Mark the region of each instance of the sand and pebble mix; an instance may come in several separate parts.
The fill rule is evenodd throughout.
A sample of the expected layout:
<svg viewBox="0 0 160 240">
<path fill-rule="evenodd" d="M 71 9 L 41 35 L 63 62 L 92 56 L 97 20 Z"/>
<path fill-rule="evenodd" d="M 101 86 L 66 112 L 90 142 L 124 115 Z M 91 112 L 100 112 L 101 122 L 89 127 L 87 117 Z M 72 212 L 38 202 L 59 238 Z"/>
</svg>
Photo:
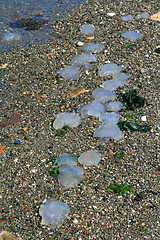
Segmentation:
<svg viewBox="0 0 160 240">
<path fill-rule="evenodd" d="M 158 21 L 147 18 L 136 18 L 139 12 L 146 12 L 151 16 L 157 12 L 158 6 L 158 1 L 121 1 L 107 1 L 88 1 L 69 13 L 67 17 L 54 23 L 53 28 L 53 35 L 50 40 L 43 45 L 38 45 L 29 46 L 23 49 L 18 48 L 1 55 L 1 69 L 2 73 L 1 84 L 1 145 L 0 152 L 2 171 L 2 206 L 1 229 L 11 233 L 22 240 L 75 239 L 80 240 L 87 239 L 126 240 L 159 239 L 159 192 L 158 185 L 159 165 L 158 158 L 159 118 L 158 101 L 159 87 L 158 64 L 159 54 L 154 51 L 159 44 L 158 39 L 159 25 Z M 145 99 L 145 105 L 141 108 L 130 110 L 124 109 L 119 112 L 121 119 L 148 125 L 152 128 L 146 133 L 136 132 L 124 132 L 124 138 L 119 141 L 112 140 L 105 142 L 93 137 L 94 132 L 99 126 L 99 118 L 91 116 L 82 119 L 80 125 L 70 129 L 64 136 L 55 137 L 57 130 L 52 126 L 57 115 L 64 112 L 77 113 L 78 108 L 92 101 L 92 92 L 107 80 L 112 80 L 110 76 L 104 77 L 98 76 L 98 67 L 102 64 L 114 63 L 123 67 L 123 72 L 128 75 L 127 84 L 115 91 L 121 102 L 120 94 L 135 88 Z M 83 153 L 91 150 L 101 153 L 101 161 L 95 166 L 83 166 L 84 178 L 77 187 L 65 189 L 59 185 L 58 180 L 50 176 L 49 172 L 53 165 L 52 161 L 47 163 L 50 159 L 57 158 L 63 153 L 68 153 L 78 157 Z M 79 79 L 72 80 L 57 76 L 59 71 L 69 66 L 73 57 L 83 53 L 82 45 L 89 42 L 100 43 L 105 47 L 101 52 L 95 53 L 97 60 L 92 64 L 92 68 L 79 68 Z M 67 204 L 70 210 L 68 217 L 61 225 L 54 229 L 40 224 L 42 219 L 38 212 L 44 201 L 51 198 L 56 199 Z M 108 189 L 109 185 L 114 183 L 131 185 L 135 192 L 119 195 Z M 143 34 L 142 38 L 133 43 L 123 39 L 122 34 L 128 31 L 137 31 Z M 85 24 L 91 24 L 97 28 L 91 35 L 83 35 L 79 28 Z M 120 18 L 124 15 L 132 15 L 133 19 L 127 22 Z M 118 157 L 118 153 L 124 153 L 122 157 Z"/>
</svg>

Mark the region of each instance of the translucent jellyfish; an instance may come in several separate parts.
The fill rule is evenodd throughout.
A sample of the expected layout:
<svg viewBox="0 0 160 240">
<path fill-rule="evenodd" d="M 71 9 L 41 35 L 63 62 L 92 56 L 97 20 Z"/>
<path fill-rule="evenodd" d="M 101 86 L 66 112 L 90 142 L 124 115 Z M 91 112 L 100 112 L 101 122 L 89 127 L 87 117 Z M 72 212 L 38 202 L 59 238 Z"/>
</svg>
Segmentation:
<svg viewBox="0 0 160 240">
<path fill-rule="evenodd" d="M 96 27 L 94 25 L 90 24 L 83 24 L 85 25 L 81 25 L 80 28 L 81 33 L 85 35 L 92 34 L 93 34 L 96 29 Z"/>
<path fill-rule="evenodd" d="M 119 87 L 121 87 L 125 85 L 126 84 L 128 83 L 124 80 L 109 80 L 104 82 L 103 83 L 101 86 L 103 88 L 109 91 L 113 91 L 117 89 Z"/>
<path fill-rule="evenodd" d="M 128 32 L 124 32 L 122 35 L 122 37 L 123 37 L 128 40 L 131 41 L 136 41 L 138 39 L 143 37 L 143 35 L 144 34 L 133 31 L 126 31 Z"/>
<path fill-rule="evenodd" d="M 122 132 L 116 124 L 109 124 L 107 125 L 103 125 L 99 127 L 99 128 L 95 130 L 93 137 L 95 137 L 105 139 L 105 141 L 107 141 L 111 139 L 117 140 L 121 140 L 124 136 L 123 132 Z"/>
<path fill-rule="evenodd" d="M 79 69 L 77 67 L 71 66 L 69 66 L 63 69 L 58 71 L 59 76 L 64 78 L 68 80 L 74 80 L 78 79 L 79 75 Z"/>
<path fill-rule="evenodd" d="M 59 158 L 56 159 L 55 164 L 57 164 L 59 166 L 63 165 L 74 166 L 77 164 L 77 157 L 76 157 L 72 155 L 67 153 L 64 153 L 60 155 Z"/>
<path fill-rule="evenodd" d="M 68 188 L 76 187 L 84 178 L 83 173 L 84 175 L 84 171 L 81 167 L 77 166 L 72 166 L 64 165 L 59 167 L 59 172 L 60 172 L 58 176 L 58 181 L 61 186 L 67 189 Z"/>
<path fill-rule="evenodd" d="M 102 103 L 109 102 L 107 101 L 113 100 L 117 98 L 117 95 L 114 93 L 105 89 L 101 88 L 96 88 L 92 93 L 92 97 L 97 101 L 101 102 Z"/>
<path fill-rule="evenodd" d="M 67 218 L 70 211 L 69 207 L 66 203 L 59 201 L 55 199 L 48 199 L 47 201 L 40 206 L 39 211 L 40 216 L 41 214 L 42 220 L 41 224 L 44 225 L 50 226 L 53 230 L 54 229 L 59 225 Z"/>
<path fill-rule="evenodd" d="M 113 111 L 117 112 L 123 109 L 123 103 L 119 101 L 111 101 L 113 102 L 109 102 L 106 106 L 106 110 L 108 111 L 112 111 L 115 112 Z"/>
<path fill-rule="evenodd" d="M 129 77 L 130 76 L 122 72 L 120 72 L 113 75 L 113 77 L 114 80 L 127 80 Z"/>
<path fill-rule="evenodd" d="M 81 67 L 89 68 L 93 65 L 91 65 L 92 62 L 96 62 L 97 58 L 96 56 L 91 54 L 85 53 L 84 54 L 78 55 L 74 57 L 73 58 L 70 63 L 72 64 L 70 65 Z"/>
<path fill-rule="evenodd" d="M 82 106 L 78 109 L 78 111 L 82 116 L 83 117 L 90 115 L 93 116 L 98 117 L 103 113 L 105 112 L 105 107 L 99 102 L 95 100 L 90 103 Z"/>
<path fill-rule="evenodd" d="M 112 124 L 117 124 L 120 118 L 120 115 L 115 113 L 110 113 L 106 112 L 108 113 L 104 113 L 99 116 L 99 120 L 101 121 L 103 125 Z"/>
<path fill-rule="evenodd" d="M 129 21 L 133 20 L 133 16 L 131 15 L 123 15 L 125 16 L 121 16 L 121 19 L 124 21 Z"/>
<path fill-rule="evenodd" d="M 82 153 L 78 159 L 79 163 L 81 163 L 83 165 L 90 166 L 95 165 L 99 163 L 101 159 L 101 154 L 95 151 L 92 150 Z"/>
<path fill-rule="evenodd" d="M 150 18 L 150 14 L 146 12 L 139 12 L 137 16 L 136 15 L 136 19 L 146 19 Z"/>
<path fill-rule="evenodd" d="M 101 52 L 104 48 L 104 45 L 100 43 L 95 44 L 93 43 L 85 43 L 81 48 L 82 50 L 88 53 L 93 53 L 93 52 L 97 53 Z"/>
<path fill-rule="evenodd" d="M 3 38 L 4 40 L 9 42 L 14 41 L 18 41 L 22 39 L 22 36 L 18 33 L 13 33 L 9 32 L 11 33 L 6 33 Z"/>
<path fill-rule="evenodd" d="M 65 126 L 68 126 L 72 128 L 76 127 L 80 124 L 81 120 L 79 116 L 77 114 L 73 114 L 68 112 L 66 112 L 58 114 L 56 118 L 53 123 L 53 127 L 56 129 L 59 129 Z"/>
<path fill-rule="evenodd" d="M 109 64 L 100 65 L 98 69 L 98 76 L 103 76 L 101 77 L 111 75 L 118 73 L 122 70 L 122 67 L 116 64 L 108 63 Z"/>
</svg>

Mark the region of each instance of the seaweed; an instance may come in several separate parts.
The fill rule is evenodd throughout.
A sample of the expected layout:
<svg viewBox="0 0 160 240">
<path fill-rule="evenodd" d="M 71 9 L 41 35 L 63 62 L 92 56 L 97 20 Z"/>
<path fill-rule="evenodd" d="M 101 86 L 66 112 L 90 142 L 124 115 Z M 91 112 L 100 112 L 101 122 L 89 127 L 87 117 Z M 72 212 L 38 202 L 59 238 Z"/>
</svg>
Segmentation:
<svg viewBox="0 0 160 240">
<path fill-rule="evenodd" d="M 114 156 L 117 158 L 123 158 L 125 154 L 124 152 L 117 152 Z"/>
<path fill-rule="evenodd" d="M 138 45 L 136 44 L 129 44 L 121 47 L 127 49 L 129 48 L 131 48 Z"/>
<path fill-rule="evenodd" d="M 122 117 L 127 118 L 131 118 L 136 117 L 142 115 L 139 113 L 135 114 L 128 114 L 122 115 Z"/>
<path fill-rule="evenodd" d="M 119 121 L 118 124 L 119 128 L 123 131 L 129 131 L 134 132 L 136 131 L 141 132 L 145 132 L 150 131 L 151 127 L 147 125 L 139 125 L 139 124 L 126 121 Z"/>
<path fill-rule="evenodd" d="M 111 190 L 115 193 L 119 195 L 122 195 L 127 193 L 127 192 L 131 193 L 135 193 L 135 190 L 134 192 L 133 187 L 127 184 L 120 184 L 114 183 L 108 186 L 108 190 Z"/>
<path fill-rule="evenodd" d="M 160 53 L 160 47 L 157 47 L 154 51 L 154 52 L 159 53 Z"/>
<path fill-rule="evenodd" d="M 64 126 L 62 129 L 58 130 L 56 134 L 55 133 L 55 137 L 60 137 L 66 135 L 69 131 L 70 128 L 68 126 Z"/>
<path fill-rule="evenodd" d="M 51 163 L 55 163 L 56 159 L 57 158 L 53 158 L 45 162 L 46 164 Z"/>
<path fill-rule="evenodd" d="M 59 166 L 55 166 L 57 167 L 53 167 L 53 168 L 49 170 L 49 175 L 52 177 L 57 177 L 59 173 Z"/>
<path fill-rule="evenodd" d="M 126 108 L 129 110 L 133 110 L 137 108 L 143 107 L 144 105 L 145 99 L 141 96 L 139 96 L 137 91 L 134 88 L 134 90 L 126 92 L 127 93 L 122 94 L 122 98 L 124 103 L 126 104 Z"/>
</svg>

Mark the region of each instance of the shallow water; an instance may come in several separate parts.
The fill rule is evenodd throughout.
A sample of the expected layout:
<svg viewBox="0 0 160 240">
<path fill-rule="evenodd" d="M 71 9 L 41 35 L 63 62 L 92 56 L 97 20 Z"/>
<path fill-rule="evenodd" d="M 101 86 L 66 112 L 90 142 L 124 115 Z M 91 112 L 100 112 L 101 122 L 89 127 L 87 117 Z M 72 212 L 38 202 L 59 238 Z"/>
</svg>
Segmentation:
<svg viewBox="0 0 160 240">
<path fill-rule="evenodd" d="M 0 6 L 1 4 L 0 13 L 0 52 L 9 50 L 14 47 L 20 46 L 24 46 L 27 44 L 32 44 L 36 42 L 41 43 L 47 40 L 50 36 L 54 34 L 51 24 L 54 20 L 59 18 L 64 17 L 66 12 L 79 4 L 83 2 L 83 0 L 22 0 L 0 0 Z M 12 22 L 28 17 L 46 20 L 48 21 L 48 24 L 39 30 L 33 31 L 27 31 L 23 29 L 11 27 Z M 21 35 L 22 39 L 18 41 L 7 41 L 3 38 L 6 33 L 17 33 Z"/>
</svg>

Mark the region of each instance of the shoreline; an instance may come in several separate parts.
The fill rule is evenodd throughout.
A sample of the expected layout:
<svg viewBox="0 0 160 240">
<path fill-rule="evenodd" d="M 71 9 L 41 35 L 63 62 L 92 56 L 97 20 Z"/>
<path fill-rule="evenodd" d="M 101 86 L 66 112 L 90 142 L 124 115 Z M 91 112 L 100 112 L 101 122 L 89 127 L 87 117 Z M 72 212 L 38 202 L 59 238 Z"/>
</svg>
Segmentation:
<svg viewBox="0 0 160 240">
<path fill-rule="evenodd" d="M 117 2 L 105 4 L 105 1 L 89 1 L 89 4 L 85 3 L 74 9 L 66 19 L 59 20 L 55 25 L 53 38 L 42 45 L 34 45 L 21 50 L 15 50 L 2 54 L 1 59 L 2 64 L 9 64 L 2 71 L 5 93 L 1 98 L 5 100 L 1 105 L 1 121 L 5 121 L 9 117 L 19 112 L 22 117 L 21 121 L 2 129 L 1 144 L 6 146 L 2 154 L 2 192 L 3 212 L 1 224 L 3 230 L 10 232 L 24 240 L 73 239 L 81 240 L 86 239 L 126 240 L 131 239 L 159 239 L 158 226 L 158 196 L 146 191 L 151 190 L 158 193 L 158 131 L 159 127 L 158 110 L 158 54 L 154 53 L 154 49 L 158 46 L 158 22 L 149 19 L 127 22 L 120 20 L 120 13 L 134 14 L 142 10 L 152 15 L 157 12 L 158 1 L 148 4 L 144 1 L 133 3 L 126 1 L 122 4 Z M 83 119 L 81 125 L 71 130 L 63 137 L 55 138 L 56 130 L 51 127 L 51 123 L 59 112 L 68 111 L 72 113 L 77 112 L 78 107 L 91 101 L 91 92 L 106 79 L 97 77 L 97 67 L 109 61 L 123 66 L 123 72 L 129 75 L 128 85 L 117 91 L 123 92 L 136 88 L 149 104 L 133 111 L 126 110 L 119 112 L 121 116 L 128 114 L 135 115 L 128 120 L 142 124 L 141 117 L 145 115 L 147 119 L 146 123 L 151 127 L 151 131 L 146 133 L 137 133 L 125 132 L 125 138 L 120 141 L 111 141 L 105 144 L 101 140 L 93 139 L 93 132 L 100 125 L 96 117 L 90 117 Z M 91 149 L 100 152 L 102 156 L 102 160 L 98 165 L 84 168 L 85 172 L 85 178 L 76 188 L 65 190 L 60 187 L 57 181 L 50 177 L 48 173 L 53 164 L 46 165 L 46 161 L 52 157 L 56 157 L 65 152 L 76 155 Z M 81 49 L 77 46 L 78 42 L 91 42 L 105 44 L 105 50 L 97 54 L 98 60 L 90 70 L 80 69 L 80 79 L 72 82 L 57 77 L 57 71 L 69 65 L 70 60 L 76 55 L 81 54 Z M 54 230 L 40 225 L 41 219 L 38 210 L 43 201 L 49 198 L 55 198 L 68 204 L 70 208 L 69 218 L 64 223 Z M 108 185 L 114 183 L 125 183 L 133 186 L 137 193 L 144 191 L 144 197 L 139 201 L 134 201 L 135 195 L 120 196 L 107 190 Z M 123 40 L 120 33 L 130 30 L 138 30 L 145 34 L 144 40 L 138 40 L 133 48 L 122 48 L 129 43 Z M 86 23 L 94 24 L 97 29 L 92 40 L 85 37 L 79 32 L 79 26 Z M 85 88 L 85 92 L 73 98 L 68 93 L 75 88 Z M 123 158 L 118 159 L 113 156 L 108 156 L 110 149 L 115 153 L 122 152 L 126 153 Z M 106 12 L 114 12 L 117 14 L 112 17 L 106 16 Z M 20 140 L 21 144 L 15 144 L 15 140 Z"/>
</svg>

